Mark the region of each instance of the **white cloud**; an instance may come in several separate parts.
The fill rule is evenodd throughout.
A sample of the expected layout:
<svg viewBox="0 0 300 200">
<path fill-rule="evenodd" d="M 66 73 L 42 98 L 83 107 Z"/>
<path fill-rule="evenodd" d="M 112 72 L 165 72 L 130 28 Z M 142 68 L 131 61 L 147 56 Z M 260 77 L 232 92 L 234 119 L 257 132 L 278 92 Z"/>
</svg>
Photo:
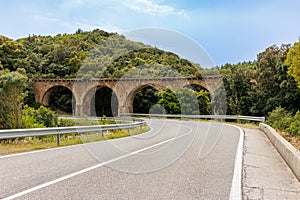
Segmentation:
<svg viewBox="0 0 300 200">
<path fill-rule="evenodd" d="M 75 24 L 77 27 L 87 31 L 89 30 L 100 29 L 109 32 L 116 32 L 120 34 L 121 34 L 127 30 L 125 30 L 117 26 L 110 24 L 109 24 L 102 22 L 96 24 L 92 24 L 87 21 L 89 20 L 82 19 L 78 19 L 80 20 L 76 20 Z"/>
<path fill-rule="evenodd" d="M 186 15 L 185 11 L 183 10 L 177 10 L 173 7 L 168 5 L 163 5 L 155 3 L 149 0 L 131 0 L 129 1 L 125 1 L 125 6 L 132 10 L 148 14 L 155 16 L 159 16 L 178 15 L 182 15 L 182 16 Z"/>
</svg>

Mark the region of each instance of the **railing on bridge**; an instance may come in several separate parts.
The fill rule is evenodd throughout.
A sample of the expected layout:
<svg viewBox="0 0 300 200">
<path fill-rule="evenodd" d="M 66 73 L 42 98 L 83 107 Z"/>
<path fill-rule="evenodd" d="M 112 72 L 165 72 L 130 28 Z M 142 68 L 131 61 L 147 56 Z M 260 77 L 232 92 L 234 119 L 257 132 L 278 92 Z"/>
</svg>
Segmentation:
<svg viewBox="0 0 300 200">
<path fill-rule="evenodd" d="M 57 82 L 61 81 L 64 82 L 77 82 L 75 81 L 81 82 L 100 81 L 136 81 L 155 80 L 192 80 L 211 79 L 218 79 L 222 78 L 218 75 L 209 75 L 211 76 L 195 77 L 161 77 L 143 78 L 138 77 L 136 78 L 93 78 L 89 79 L 77 78 L 61 79 L 51 78 L 36 78 L 32 80 L 35 82 L 50 82 L 48 81 Z"/>
</svg>

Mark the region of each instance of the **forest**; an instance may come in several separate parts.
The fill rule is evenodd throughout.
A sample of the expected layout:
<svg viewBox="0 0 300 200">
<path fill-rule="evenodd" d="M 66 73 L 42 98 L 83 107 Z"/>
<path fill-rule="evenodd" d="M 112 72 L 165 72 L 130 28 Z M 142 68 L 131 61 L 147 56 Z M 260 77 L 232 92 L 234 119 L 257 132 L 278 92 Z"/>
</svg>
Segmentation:
<svg viewBox="0 0 300 200">
<path fill-rule="evenodd" d="M 300 45 L 300 41 L 292 44 L 273 45 L 258 53 L 256 60 L 237 63 L 227 63 L 221 66 L 217 66 L 212 69 L 204 69 L 200 65 L 184 59 L 173 53 L 164 51 L 139 42 L 129 41 L 123 36 L 116 33 L 109 33 L 102 30 L 84 31 L 78 29 L 74 34 L 59 34 L 55 36 L 42 36 L 32 35 L 15 40 L 0 35 L 0 128 L 28 127 L 28 124 L 41 124 L 45 127 L 47 123 L 42 121 L 41 115 L 52 111 L 42 111 L 40 106 L 34 100 L 32 84 L 32 78 L 80 78 L 84 79 L 99 78 L 116 78 L 125 77 L 129 78 L 144 77 L 194 77 L 201 78 L 206 75 L 221 74 L 226 96 L 226 114 L 235 115 L 266 116 L 271 125 L 300 136 Z M 205 88 L 198 87 L 186 88 L 176 92 L 169 88 L 160 93 L 148 86 L 138 93 L 134 101 L 134 112 L 148 113 L 149 109 L 164 110 L 164 112 L 175 114 L 180 113 L 180 107 L 184 106 L 189 114 L 211 114 L 211 108 L 215 102 Z M 55 92 L 50 106 L 51 110 L 67 113 L 72 112 L 72 93 L 63 88 L 58 88 Z M 199 112 L 194 113 L 194 105 L 181 105 L 182 98 L 189 98 L 190 94 L 196 96 Z M 94 95 L 111 96 L 112 90 Z M 110 115 L 109 111 L 96 113 L 98 115 Z M 53 124 L 53 117 L 48 119 Z M 99 96 L 95 102 L 101 101 Z M 284 120 L 283 124 L 277 123 Z"/>
</svg>

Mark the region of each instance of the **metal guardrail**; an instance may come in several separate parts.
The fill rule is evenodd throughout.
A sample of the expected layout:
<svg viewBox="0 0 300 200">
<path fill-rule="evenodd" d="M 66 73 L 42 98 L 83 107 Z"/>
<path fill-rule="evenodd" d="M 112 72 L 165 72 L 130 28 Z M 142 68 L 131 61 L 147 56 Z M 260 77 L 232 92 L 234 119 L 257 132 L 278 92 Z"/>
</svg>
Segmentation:
<svg viewBox="0 0 300 200">
<path fill-rule="evenodd" d="M 102 136 L 104 135 L 103 131 L 110 130 L 127 129 L 129 134 L 131 128 L 137 127 L 146 124 L 146 121 L 141 119 L 127 118 L 118 118 L 118 120 L 130 121 L 133 123 L 119 124 L 100 125 L 86 126 L 76 126 L 64 127 L 42 128 L 20 129 L 12 129 L 0 130 L 0 139 L 18 138 L 21 137 L 43 136 L 52 135 L 57 135 L 57 143 L 59 146 L 60 142 L 60 135 L 70 133 L 81 133 L 86 132 L 101 131 Z"/>
<path fill-rule="evenodd" d="M 146 124 L 145 120 L 133 118 L 104 118 L 107 119 L 112 119 L 120 121 L 125 121 L 129 123 L 123 124 L 97 125 L 91 126 L 77 126 L 63 127 L 43 128 L 21 129 L 16 129 L 0 130 L 0 139 L 4 139 L 24 137 L 38 136 L 57 135 L 57 144 L 60 145 L 60 135 L 70 133 L 80 133 L 97 131 L 101 131 L 103 137 L 103 131 L 108 130 L 127 129 L 129 133 L 131 128 L 137 127 Z M 223 119 L 244 120 L 261 122 L 265 122 L 265 117 L 244 116 L 224 115 L 181 115 L 159 114 L 149 114 L 127 113 L 121 113 L 120 116 L 132 116 L 153 117 L 176 118 L 201 119 Z M 60 118 L 79 119 L 98 120 L 105 119 L 100 117 L 91 117 L 67 116 L 60 116 Z"/>
<path fill-rule="evenodd" d="M 148 114 L 130 113 L 122 113 L 119 115 L 124 116 L 133 116 L 152 117 L 156 117 L 175 118 L 180 118 L 199 119 L 223 119 L 242 120 L 255 121 L 259 122 L 263 122 L 265 121 L 265 117 L 246 116 L 225 115 L 182 115 L 164 114 Z"/>
</svg>

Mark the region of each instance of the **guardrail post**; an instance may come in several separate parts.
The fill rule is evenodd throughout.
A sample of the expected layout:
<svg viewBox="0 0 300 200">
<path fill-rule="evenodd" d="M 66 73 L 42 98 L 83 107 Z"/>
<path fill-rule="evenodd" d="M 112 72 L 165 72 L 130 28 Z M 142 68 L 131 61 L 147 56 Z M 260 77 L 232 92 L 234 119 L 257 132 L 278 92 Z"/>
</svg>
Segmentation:
<svg viewBox="0 0 300 200">
<path fill-rule="evenodd" d="M 57 134 L 57 145 L 60 145 L 60 134 Z"/>
<path fill-rule="evenodd" d="M 103 140 L 104 137 L 104 130 L 101 130 L 101 136 Z"/>
</svg>

